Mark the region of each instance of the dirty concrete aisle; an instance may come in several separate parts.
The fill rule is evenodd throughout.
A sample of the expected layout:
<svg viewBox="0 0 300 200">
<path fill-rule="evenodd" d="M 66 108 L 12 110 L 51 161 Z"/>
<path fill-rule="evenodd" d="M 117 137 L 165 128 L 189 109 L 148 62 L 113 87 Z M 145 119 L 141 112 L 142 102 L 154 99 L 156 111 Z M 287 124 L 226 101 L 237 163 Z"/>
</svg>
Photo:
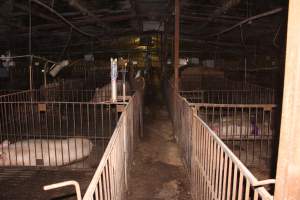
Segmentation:
<svg viewBox="0 0 300 200">
<path fill-rule="evenodd" d="M 190 191 L 189 184 L 180 156 L 180 152 L 174 138 L 172 124 L 165 106 L 159 105 L 156 104 L 145 108 L 144 137 L 137 145 L 135 152 L 134 162 L 129 184 L 128 200 L 185 200 L 190 199 Z"/>
</svg>

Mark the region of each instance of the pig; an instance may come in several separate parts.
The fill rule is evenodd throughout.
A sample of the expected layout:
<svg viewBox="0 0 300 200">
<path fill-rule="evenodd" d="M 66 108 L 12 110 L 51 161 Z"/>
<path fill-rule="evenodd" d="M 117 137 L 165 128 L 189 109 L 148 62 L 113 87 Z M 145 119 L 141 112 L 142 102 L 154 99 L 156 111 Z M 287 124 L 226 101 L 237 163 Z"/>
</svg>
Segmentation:
<svg viewBox="0 0 300 200">
<path fill-rule="evenodd" d="M 23 140 L 12 143 L 6 140 L 0 144 L 0 166 L 60 166 L 67 165 L 74 162 L 81 160 L 86 157 L 88 157 L 92 150 L 93 144 L 89 139 L 83 138 L 77 138 L 73 138 L 63 139 L 33 139 Z"/>
<path fill-rule="evenodd" d="M 95 92 L 91 100 L 89 101 L 95 103 L 99 103 L 105 101 L 110 101 L 111 99 L 111 84 L 108 84 L 100 88 L 96 88 L 95 91 Z M 117 81 L 117 96 L 119 96 L 124 93 L 122 93 L 123 89 L 123 85 L 122 81 Z M 126 82 L 125 85 L 126 91 L 131 91 L 129 90 L 131 90 L 130 86 L 128 82 Z M 130 94 L 127 92 L 126 96 L 127 95 Z"/>
<path fill-rule="evenodd" d="M 91 98 L 91 102 L 101 102 L 105 100 L 105 98 L 110 98 L 106 96 L 109 94 L 106 94 L 106 90 L 105 89 L 97 88 L 95 89 L 95 93 L 92 99 Z"/>
<path fill-rule="evenodd" d="M 214 122 L 212 125 L 212 130 L 221 138 L 227 139 L 234 138 L 238 139 L 241 138 L 249 138 L 260 137 L 264 135 L 268 135 L 267 129 L 269 124 L 265 122 L 266 123 L 263 123 L 263 128 L 261 125 L 261 123 L 256 123 L 254 119 L 250 119 L 245 117 L 243 117 L 243 121 L 240 117 L 234 120 L 232 116 L 228 116 L 226 117 L 222 117 L 221 121 Z M 269 134 L 272 134 L 271 129 Z M 258 128 L 260 127 L 264 129 Z"/>
</svg>

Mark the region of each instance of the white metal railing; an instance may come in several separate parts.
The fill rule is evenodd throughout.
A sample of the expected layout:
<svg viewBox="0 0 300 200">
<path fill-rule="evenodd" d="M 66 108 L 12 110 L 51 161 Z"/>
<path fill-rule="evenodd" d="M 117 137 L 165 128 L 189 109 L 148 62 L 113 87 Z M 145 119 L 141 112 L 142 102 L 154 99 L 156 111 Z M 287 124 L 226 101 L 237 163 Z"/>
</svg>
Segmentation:
<svg viewBox="0 0 300 200">
<path fill-rule="evenodd" d="M 166 83 L 165 87 L 166 95 L 168 101 L 169 107 L 173 122 L 175 134 L 181 150 L 185 165 L 186 165 L 190 176 L 191 186 L 193 200 L 230 200 L 272 200 L 273 196 L 268 192 L 265 186 L 271 184 L 275 184 L 275 180 L 271 179 L 259 181 L 240 160 L 217 135 L 197 114 L 197 110 L 192 105 L 188 103 L 186 99 L 175 93 L 174 89 L 170 83 Z"/>
<path fill-rule="evenodd" d="M 135 141 L 142 129 L 142 117 L 141 113 L 142 97 L 141 92 L 136 92 L 124 109 L 120 117 L 116 127 L 92 179 L 83 197 L 79 194 L 80 190 L 76 181 L 69 181 L 50 185 L 44 187 L 45 190 L 54 189 L 70 185 L 74 185 L 75 187 L 78 200 L 89 200 L 93 199 L 98 200 L 107 200 L 113 199 L 120 200 L 125 199 L 126 192 L 128 187 L 127 185 L 129 172 L 133 158 L 133 152 Z"/>
<path fill-rule="evenodd" d="M 139 116 L 140 118 L 140 110 L 141 100 L 138 93 L 132 97 L 132 99 L 126 107 L 121 116 L 118 123 L 113 135 L 108 145 L 99 165 L 87 190 L 83 198 L 84 200 L 97 199 L 105 200 L 108 199 L 124 199 L 127 188 L 127 183 L 129 172 L 130 167 L 133 157 L 133 151 L 135 140 L 138 134 L 140 123 Z"/>
<path fill-rule="evenodd" d="M 191 175 L 193 200 L 201 199 L 206 200 L 212 199 L 221 200 L 228 199 L 249 200 L 251 199 L 256 200 L 260 199 L 265 200 L 270 200 L 274 198 L 272 196 L 263 186 L 276 183 L 274 179 L 259 181 L 257 179 L 230 149 L 226 145 L 205 123 L 195 112 L 193 115 L 192 154 L 192 171 Z"/>
<path fill-rule="evenodd" d="M 216 90 L 218 89 L 210 90 L 196 90 L 184 91 L 180 91 L 181 96 L 185 97 L 189 102 L 198 103 L 207 103 L 230 104 L 274 104 L 275 102 L 275 91 L 274 89 L 264 88 L 257 88 L 259 89 L 251 90 L 250 89 L 244 90 L 235 89 L 227 90 Z"/>
</svg>

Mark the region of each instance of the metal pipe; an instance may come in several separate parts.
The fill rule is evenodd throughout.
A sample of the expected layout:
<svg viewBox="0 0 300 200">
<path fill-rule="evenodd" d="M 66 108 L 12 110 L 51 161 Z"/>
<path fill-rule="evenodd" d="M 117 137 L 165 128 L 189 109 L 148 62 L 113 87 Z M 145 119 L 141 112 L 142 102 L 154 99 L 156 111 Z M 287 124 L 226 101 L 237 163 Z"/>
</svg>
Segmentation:
<svg viewBox="0 0 300 200">
<path fill-rule="evenodd" d="M 127 64 L 125 64 L 125 66 L 123 70 L 122 71 L 122 81 L 123 79 L 122 84 L 123 102 L 127 101 L 126 100 L 126 68 Z"/>
<path fill-rule="evenodd" d="M 74 186 L 75 188 L 77 199 L 78 200 L 82 200 L 81 192 L 79 183 L 76 181 L 70 180 L 72 181 L 66 181 L 62 182 L 49 185 L 44 186 L 43 188 L 45 191 L 59 188 L 69 186 Z"/>
<path fill-rule="evenodd" d="M 175 25 L 174 42 L 174 83 L 175 92 L 177 92 L 179 88 L 179 83 L 178 85 L 179 79 L 179 50 L 180 30 L 180 0 L 175 0 Z"/>
<path fill-rule="evenodd" d="M 29 55 L 32 55 L 32 43 L 31 39 L 32 31 L 32 27 L 31 10 L 31 2 L 30 0 L 28 1 L 29 11 L 29 24 L 28 41 L 28 49 Z M 29 85 L 31 91 L 33 89 L 32 76 L 33 75 L 32 72 L 32 60 L 33 60 L 32 56 L 30 56 L 29 63 L 29 82 L 30 80 Z"/>
<path fill-rule="evenodd" d="M 231 8 L 239 4 L 241 0 L 229 0 L 224 3 L 222 7 L 216 9 L 209 18 L 207 22 L 197 29 L 199 30 L 204 28 L 211 22 L 216 18 L 224 13 L 225 13 Z"/>
<path fill-rule="evenodd" d="M 31 10 L 31 2 L 30 0 L 28 1 L 29 11 L 29 25 L 28 29 L 29 27 L 28 40 L 28 49 L 30 56 L 32 53 L 32 43 L 31 39 L 32 31 L 32 25 Z"/>
<path fill-rule="evenodd" d="M 86 8 L 82 5 L 76 0 L 69 0 L 69 4 L 80 11 L 83 15 L 86 15 L 90 17 L 95 21 L 98 23 L 104 28 L 103 22 L 93 13 Z"/>
<path fill-rule="evenodd" d="M 83 31 L 68 20 L 65 18 L 60 14 L 52 8 L 47 5 L 43 3 L 38 0 L 28 0 L 31 2 L 35 3 L 40 6 L 43 7 L 49 11 L 54 14 L 67 24 L 79 33 L 85 36 L 95 38 L 96 36 L 92 34 L 86 33 L 88 32 Z"/>
<path fill-rule="evenodd" d="M 246 85 L 247 82 L 247 58 L 245 55 L 244 62 L 244 81 Z"/>
<path fill-rule="evenodd" d="M 244 24 L 250 22 L 248 21 L 253 21 L 260 18 L 275 14 L 280 12 L 283 11 L 283 8 L 276 8 L 278 9 L 273 9 L 273 10 L 262 13 L 251 17 L 241 21 L 241 22 L 238 23 L 232 26 L 217 33 L 211 34 L 203 38 L 205 39 L 211 37 L 218 36 L 222 34 L 226 33 L 234 29 L 243 25 Z"/>
<path fill-rule="evenodd" d="M 29 87 L 31 91 L 33 88 L 33 80 L 31 79 L 33 79 L 32 75 L 33 77 L 32 68 L 32 61 L 33 59 L 31 55 L 30 57 L 29 61 L 30 59 L 29 64 Z"/>
<path fill-rule="evenodd" d="M 111 85 L 112 89 L 111 90 L 111 94 L 112 102 L 116 102 L 117 100 L 117 78 L 118 74 L 117 69 L 117 59 L 115 59 L 111 58 Z"/>
<path fill-rule="evenodd" d="M 46 59 L 48 58 L 39 57 L 41 56 L 29 55 L 22 55 L 18 56 L 12 56 L 4 57 L 8 59 L 21 58 L 26 58 L 30 57 L 46 61 L 50 63 L 56 64 L 56 62 L 51 60 Z"/>
<path fill-rule="evenodd" d="M 44 71 L 43 70 L 44 80 L 44 87 L 47 88 L 47 66 L 48 62 L 46 62 L 43 69 Z"/>
</svg>

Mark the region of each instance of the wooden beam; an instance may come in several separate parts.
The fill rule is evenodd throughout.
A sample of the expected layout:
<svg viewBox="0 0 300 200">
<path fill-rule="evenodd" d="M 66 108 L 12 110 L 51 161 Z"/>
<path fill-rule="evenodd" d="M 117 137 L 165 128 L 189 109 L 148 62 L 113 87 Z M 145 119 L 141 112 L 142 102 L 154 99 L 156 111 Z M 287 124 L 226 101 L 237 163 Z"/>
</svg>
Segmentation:
<svg viewBox="0 0 300 200">
<path fill-rule="evenodd" d="M 279 150 L 276 179 L 275 192 L 275 200 L 297 200 L 300 196 L 300 122 L 300 99 L 299 101 L 300 93 L 300 39 L 299 35 L 300 31 L 300 26 L 299 22 L 300 14 L 300 0 L 290 0 L 289 2 L 288 25 L 287 38 L 286 61 L 285 66 L 284 89 L 283 98 L 282 115 L 280 135 Z"/>
</svg>

